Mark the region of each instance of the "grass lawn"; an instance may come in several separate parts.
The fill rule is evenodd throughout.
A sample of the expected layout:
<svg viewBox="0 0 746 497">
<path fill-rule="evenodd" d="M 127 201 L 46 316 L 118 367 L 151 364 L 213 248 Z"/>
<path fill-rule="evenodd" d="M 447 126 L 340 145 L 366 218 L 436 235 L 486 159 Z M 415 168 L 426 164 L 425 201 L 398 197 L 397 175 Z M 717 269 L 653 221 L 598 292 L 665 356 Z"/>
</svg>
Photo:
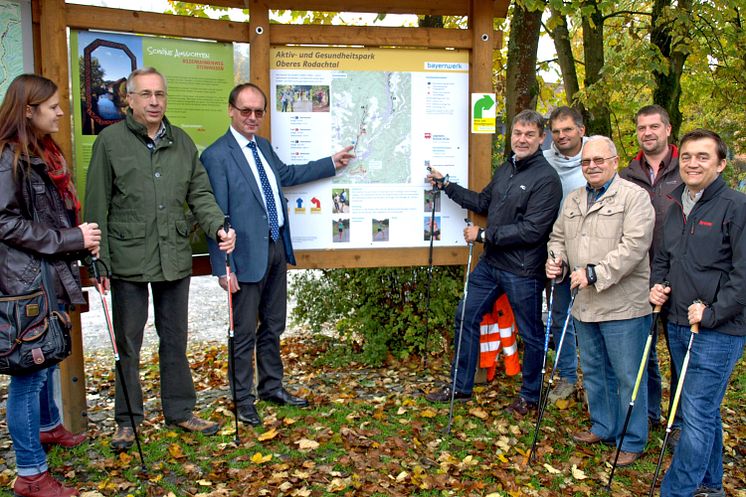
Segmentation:
<svg viewBox="0 0 746 497">
<path fill-rule="evenodd" d="M 422 393 L 447 380 L 447 363 L 435 361 L 424 374 L 419 363 L 393 363 L 376 370 L 350 362 L 321 360 L 335 354 L 333 339 L 292 339 L 283 344 L 288 388 L 311 399 L 312 408 L 279 407 L 260 402 L 256 405 L 265 423 L 257 429 L 240 425 L 240 443 L 234 443 L 234 424 L 226 377 L 226 348 L 207 344 L 192 344 L 190 352 L 201 414 L 224 425 L 216 437 L 187 434 L 164 426 L 159 404 L 157 358 L 150 352 L 143 355 L 146 363 L 141 374 L 145 391 L 147 420 L 141 431 L 147 474 L 140 473 L 137 450 L 117 454 L 108 444 L 113 430 L 113 365 L 110 355 L 100 354 L 86 359 L 90 442 L 71 450 L 53 449 L 48 456 L 54 474 L 79 488 L 84 496 L 396 496 L 647 496 L 663 437 L 661 430 L 652 432 L 645 456 L 633 466 L 617 470 L 611 493 L 604 490 L 611 465 L 606 462 L 613 449 L 602 445 L 588 446 L 572 442 L 571 433 L 588 425 L 588 418 L 578 400 L 548 408 L 540 435 L 537 461 L 532 465 L 525 463 L 534 431 L 535 415 L 519 420 L 502 412 L 520 387 L 520 379 L 498 376 L 492 383 L 476 387 L 474 400 L 457 405 L 451 435 L 442 433 L 448 419 L 448 404 L 434 405 L 425 400 Z M 722 410 L 725 427 L 725 487 L 729 496 L 746 497 L 744 399 L 746 395 L 746 367 L 741 360 L 735 373 Z M 8 489 L 16 473 L 6 427 L 0 440 L 0 497 L 13 495 Z M 661 341 L 658 356 L 668 358 Z M 664 379 L 669 367 L 663 359 Z M 671 458 L 666 455 L 664 470 Z"/>
</svg>

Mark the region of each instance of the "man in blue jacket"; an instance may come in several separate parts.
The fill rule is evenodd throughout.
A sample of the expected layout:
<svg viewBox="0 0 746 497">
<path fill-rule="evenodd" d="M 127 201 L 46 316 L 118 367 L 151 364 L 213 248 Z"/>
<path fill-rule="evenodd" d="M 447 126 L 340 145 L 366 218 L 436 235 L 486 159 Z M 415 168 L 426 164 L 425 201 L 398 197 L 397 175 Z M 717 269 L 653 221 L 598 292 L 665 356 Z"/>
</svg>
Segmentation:
<svg viewBox="0 0 746 497">
<path fill-rule="evenodd" d="M 670 466 L 661 484 L 661 497 L 725 497 L 722 486 L 723 468 L 723 438 L 720 408 L 732 372 L 743 352 L 746 334 L 746 195 L 728 188 L 720 173 L 725 169 L 727 148 L 720 136 L 709 130 L 697 129 L 682 137 L 679 149 L 679 171 L 684 184 L 672 192 L 674 203 L 669 209 L 664 222 L 661 245 L 654 260 L 651 279 L 650 302 L 654 305 L 665 305 L 662 312 L 667 316 L 669 344 L 674 364 L 680 372 L 691 335 L 690 326 L 698 323 L 699 331 L 694 338 L 680 402 L 682 417 L 681 435 Z M 669 281 L 671 287 L 665 287 L 658 282 Z"/>
<path fill-rule="evenodd" d="M 233 298 L 235 338 L 233 362 L 235 395 L 239 421 L 258 426 L 262 422 L 255 408 L 253 356 L 256 348 L 258 378 L 257 393 L 260 399 L 283 405 L 307 406 L 307 400 L 290 394 L 282 385 L 283 366 L 280 354 L 280 338 L 286 324 L 287 263 L 295 264 L 288 221 L 287 207 L 281 188 L 300 184 L 335 175 L 336 169 L 346 166 L 352 157 L 350 146 L 327 158 L 298 166 L 288 166 L 280 160 L 267 140 L 256 135 L 266 112 L 267 98 L 260 88 L 248 82 L 237 86 L 230 92 L 228 110 L 231 124 L 227 132 L 203 152 L 201 159 L 208 173 L 218 204 L 226 215 L 230 215 L 236 234 L 236 249 L 231 256 L 232 270 L 230 280 L 226 277 L 225 256 L 214 243 L 208 241 L 213 275 L 218 276 L 222 288 L 235 294 Z"/>
<path fill-rule="evenodd" d="M 511 144 L 514 155 L 497 169 L 490 183 L 479 193 L 448 181 L 440 172 L 433 170 L 427 178 L 444 191 L 457 204 L 477 214 L 487 215 L 488 227 L 470 226 L 463 231 L 467 243 L 477 242 L 485 244 L 484 251 L 469 280 L 467 302 L 460 302 L 456 315 L 455 336 L 457 341 L 460 327 L 461 306 L 466 304 L 461 353 L 454 361 L 459 361 L 454 396 L 456 400 L 465 401 L 471 398 L 479 352 L 480 322 L 484 314 L 491 310 L 495 301 L 505 292 L 513 310 L 520 335 L 524 343 L 521 392 L 506 410 L 518 416 L 526 415 L 530 409 L 536 409 L 540 394 L 544 335 L 542 320 L 542 293 L 546 282 L 544 266 L 547 256 L 546 245 L 562 199 L 562 186 L 558 174 L 545 159 L 540 147 L 544 139 L 545 119 L 536 111 L 524 110 L 515 116 L 512 127 Z M 448 386 L 427 395 L 428 400 L 438 402 L 450 400 L 452 387 Z"/>
</svg>

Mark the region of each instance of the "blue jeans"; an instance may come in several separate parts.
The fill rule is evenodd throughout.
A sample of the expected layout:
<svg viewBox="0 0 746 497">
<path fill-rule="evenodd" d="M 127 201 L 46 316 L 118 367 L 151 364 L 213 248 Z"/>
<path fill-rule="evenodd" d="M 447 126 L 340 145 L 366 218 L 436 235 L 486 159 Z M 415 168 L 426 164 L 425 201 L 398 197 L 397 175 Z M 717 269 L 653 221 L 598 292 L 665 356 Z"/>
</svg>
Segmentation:
<svg viewBox="0 0 746 497">
<path fill-rule="evenodd" d="M 42 473 L 48 469 L 45 453 L 39 439 L 40 430 L 46 431 L 59 425 L 60 421 L 59 412 L 54 400 L 53 383 L 52 377 L 57 366 L 30 374 L 11 377 L 7 402 L 7 424 L 16 455 L 17 472 L 19 476 L 32 476 Z"/>
<path fill-rule="evenodd" d="M 618 442 L 620 438 L 642 357 L 645 344 L 651 323 L 651 315 L 643 317 L 602 322 L 582 322 L 574 319 L 580 351 L 581 368 L 584 374 L 584 384 L 588 398 L 591 423 L 591 432 L 605 440 Z M 647 411 L 647 373 L 644 373 L 621 450 L 628 452 L 641 453 L 645 448 L 648 434 Z"/>
<path fill-rule="evenodd" d="M 731 374 L 743 352 L 746 337 L 727 335 L 711 329 L 702 328 L 694 338 L 679 407 L 682 413 L 681 436 L 669 468 L 664 477 L 661 487 L 661 497 L 690 497 L 700 485 L 716 489 L 722 488 L 723 468 L 723 452 L 722 424 L 720 409 Z M 672 358 L 680 372 L 691 334 L 689 327 L 668 323 L 668 335 Z"/>
<path fill-rule="evenodd" d="M 561 352 L 557 361 L 557 367 L 560 378 L 565 379 L 568 383 L 577 384 L 577 369 L 578 365 L 576 341 L 576 334 L 572 317 L 570 318 L 563 343 Z M 571 295 L 570 286 L 570 277 L 555 285 L 553 302 L 551 332 L 555 346 L 558 347 L 560 342 L 562 330 L 564 326 Z"/>
<path fill-rule="evenodd" d="M 512 308 L 520 336 L 524 344 L 524 352 L 522 364 L 522 384 L 520 395 L 529 402 L 538 402 L 541 380 L 541 367 L 543 352 L 544 332 L 541 317 L 542 293 L 545 281 L 537 278 L 520 276 L 496 268 L 480 259 L 469 278 L 466 303 L 461 299 L 456 312 L 454 341 L 457 350 L 461 320 L 462 307 L 466 305 L 460 354 L 457 360 L 458 372 L 456 379 L 456 391 L 470 395 L 474 384 L 474 375 L 478 363 L 480 348 L 480 323 L 484 314 L 491 311 L 495 301 L 505 292 Z M 456 360 L 450 373 L 452 378 Z"/>
</svg>

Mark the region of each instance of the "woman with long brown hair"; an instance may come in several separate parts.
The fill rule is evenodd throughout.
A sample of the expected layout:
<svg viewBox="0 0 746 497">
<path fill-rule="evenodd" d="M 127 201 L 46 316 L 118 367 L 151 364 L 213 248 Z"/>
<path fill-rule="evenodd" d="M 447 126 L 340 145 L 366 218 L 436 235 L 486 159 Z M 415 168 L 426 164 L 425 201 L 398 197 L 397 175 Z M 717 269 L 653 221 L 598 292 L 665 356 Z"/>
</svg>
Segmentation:
<svg viewBox="0 0 746 497">
<path fill-rule="evenodd" d="M 63 113 L 59 105 L 59 96 L 56 84 L 47 78 L 31 74 L 16 77 L 9 87 L 0 109 L 0 290 L 6 295 L 23 293 L 41 270 L 41 259 L 47 263 L 54 283 L 59 306 L 84 303 L 78 271 L 78 259 L 89 253 L 98 254 L 100 231 L 95 223 L 79 223 L 80 206 L 68 167 L 62 153 L 50 134 L 59 130 L 59 120 Z M 54 400 L 52 381 L 55 366 L 37 372 L 11 376 L 7 405 L 7 423 L 16 455 L 17 477 L 13 486 L 16 497 L 66 497 L 80 494 L 76 489 L 65 487 L 50 475 L 43 445 L 75 446 L 85 441 L 85 435 L 74 435 L 62 426 L 59 412 Z"/>
</svg>

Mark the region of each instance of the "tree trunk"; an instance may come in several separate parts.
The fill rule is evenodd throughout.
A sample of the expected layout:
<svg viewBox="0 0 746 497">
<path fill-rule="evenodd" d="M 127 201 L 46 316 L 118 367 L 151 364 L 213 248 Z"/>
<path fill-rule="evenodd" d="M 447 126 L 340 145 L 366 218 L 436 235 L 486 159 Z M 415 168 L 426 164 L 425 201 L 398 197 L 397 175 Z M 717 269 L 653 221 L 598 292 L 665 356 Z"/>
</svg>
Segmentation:
<svg viewBox="0 0 746 497">
<path fill-rule="evenodd" d="M 583 44 L 585 64 L 585 76 L 584 85 L 587 91 L 595 83 L 601 80 L 601 72 L 604 65 L 604 19 L 598 5 L 598 0 L 588 0 L 583 3 L 582 27 L 583 31 Z M 611 129 L 610 113 L 602 98 L 594 98 L 589 104 L 589 117 L 586 122 L 587 135 L 598 134 L 611 137 Z"/>
<path fill-rule="evenodd" d="M 538 44 L 543 10 L 529 11 L 519 5 L 515 5 L 510 23 L 510 34 L 508 42 L 508 49 L 506 75 L 506 117 L 506 134 L 505 157 L 510 156 L 511 151 L 510 142 L 511 122 L 514 116 L 523 109 L 536 109 L 536 100 L 539 89 L 536 78 L 536 68 Z"/>
<path fill-rule="evenodd" d="M 569 30 L 567 24 L 566 16 L 553 7 L 550 9 L 552 18 L 551 23 L 554 27 L 549 33 L 553 40 L 563 80 L 563 84 L 566 96 L 567 104 L 576 108 L 587 119 L 588 113 L 584 105 L 575 99 L 580 89 L 578 77 L 574 58 L 573 54 Z"/>
<path fill-rule="evenodd" d="M 656 45 L 668 63 L 666 71 L 653 70 L 653 74 L 656 82 L 656 86 L 653 92 L 653 102 L 666 109 L 670 117 L 670 122 L 672 127 L 671 136 L 672 141 L 677 142 L 682 121 L 682 117 L 679 107 L 679 103 L 681 95 L 681 78 L 684 64 L 688 54 L 684 51 L 679 51 L 673 41 L 672 31 L 682 29 L 675 20 L 665 13 L 666 9 L 671 7 L 671 0 L 655 0 L 652 7 L 651 42 Z M 682 12 L 691 12 L 691 0 L 678 0 L 676 9 Z"/>
</svg>

